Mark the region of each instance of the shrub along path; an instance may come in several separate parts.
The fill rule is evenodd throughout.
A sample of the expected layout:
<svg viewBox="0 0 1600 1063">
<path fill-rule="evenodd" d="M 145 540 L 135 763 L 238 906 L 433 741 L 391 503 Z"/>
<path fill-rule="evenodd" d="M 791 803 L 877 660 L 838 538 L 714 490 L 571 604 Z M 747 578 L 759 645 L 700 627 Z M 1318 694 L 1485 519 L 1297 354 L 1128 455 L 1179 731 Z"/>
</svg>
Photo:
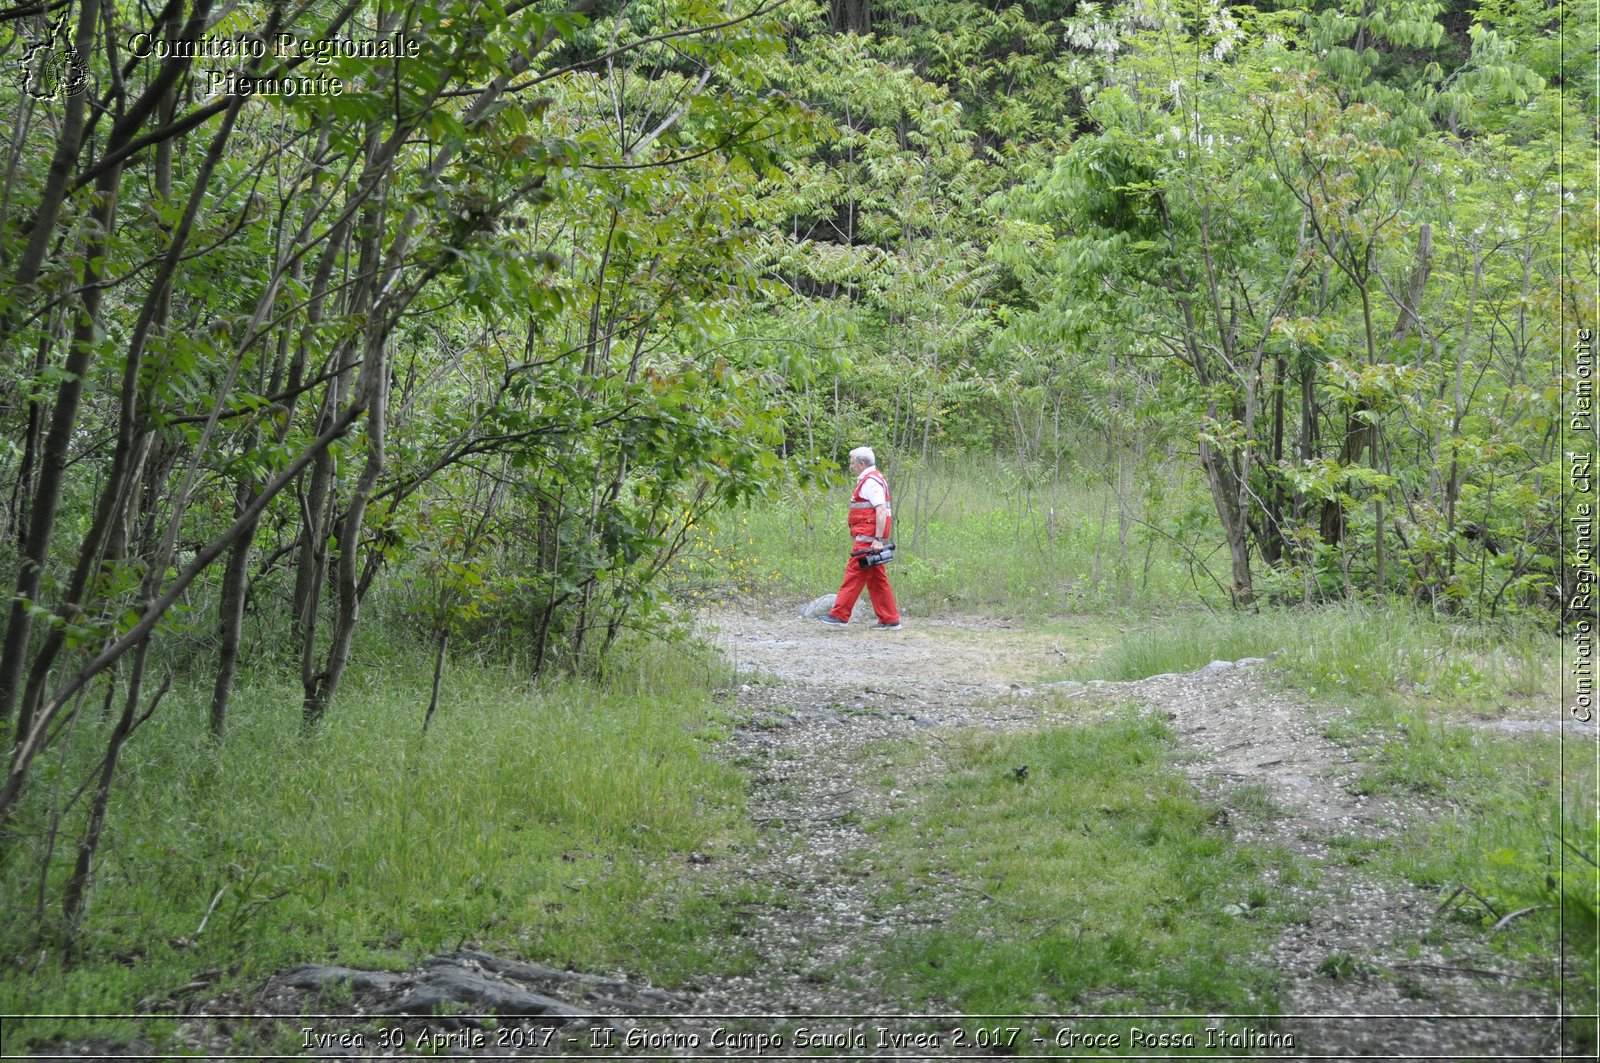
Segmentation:
<svg viewBox="0 0 1600 1063">
<path fill-rule="evenodd" d="M 730 754 L 753 775 L 752 812 L 765 828 L 763 846 L 741 871 L 752 880 L 787 887 L 775 903 L 751 906 L 750 975 L 708 981 L 693 1004 L 700 1013 L 841 1014 L 957 1010 L 961 1000 L 905 999 L 905 972 L 896 969 L 894 942 L 977 907 L 1003 924 L 1009 913 L 976 875 L 931 874 L 912 884 L 896 881 L 893 863 L 907 857 L 867 828 L 884 816 L 914 814 L 953 764 L 962 734 L 1091 725 L 1131 711 L 1167 721 L 1179 737 L 1179 757 L 1194 788 L 1221 806 L 1212 822 L 1235 843 L 1286 852 L 1300 874 L 1274 869 L 1226 915 L 1258 922 L 1260 950 L 1235 962 L 1270 970 L 1280 1014 L 1336 1017 L 1221 1026 L 1288 1033 L 1294 1048 L 1231 1044 L 1243 1054 L 1547 1055 L 1560 1050 L 1556 1023 L 1526 1016 L 1556 1012 L 1548 970 L 1523 969 L 1489 945 L 1487 928 L 1453 919 L 1437 893 L 1384 879 L 1358 859 L 1439 816 L 1441 806 L 1415 793 L 1362 794 L 1362 769 L 1346 749 L 1323 736 L 1329 718 L 1275 685 L 1270 661 L 1218 662 L 1196 672 L 1125 683 L 1038 683 L 1035 678 L 1061 665 L 1063 636 L 977 619 L 918 619 L 897 632 L 876 631 L 869 619 L 834 629 L 787 611 L 708 616 L 704 628 L 742 670 Z M 1015 1008 L 1031 1013 L 1192 1010 L 1084 984 L 1052 1001 L 1018 984 Z M 1080 933 L 1095 917 L 1087 910 L 1028 936 Z M 1167 1000 L 1205 998 L 1204 985 L 1176 985 Z M 1155 1020 L 1142 1022 L 1147 1033 L 1165 1029 Z M 872 1038 L 877 1023 L 854 1024 Z M 1126 1054 L 1131 1022 L 1121 1023 Z"/>
</svg>

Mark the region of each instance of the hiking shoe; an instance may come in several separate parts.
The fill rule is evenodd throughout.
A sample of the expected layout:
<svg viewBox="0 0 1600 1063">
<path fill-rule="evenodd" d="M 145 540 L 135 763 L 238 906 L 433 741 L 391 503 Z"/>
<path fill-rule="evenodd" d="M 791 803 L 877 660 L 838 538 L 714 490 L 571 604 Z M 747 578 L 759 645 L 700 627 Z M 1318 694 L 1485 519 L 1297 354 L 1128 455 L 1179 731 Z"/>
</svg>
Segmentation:
<svg viewBox="0 0 1600 1063">
<path fill-rule="evenodd" d="M 830 614 L 825 614 L 820 619 L 820 623 L 832 626 L 846 626 L 848 622 L 839 620 Z"/>
<path fill-rule="evenodd" d="M 899 630 L 902 626 L 901 622 L 897 621 L 896 622 L 890 623 L 879 622 L 875 625 L 877 629 L 888 630 Z"/>
</svg>

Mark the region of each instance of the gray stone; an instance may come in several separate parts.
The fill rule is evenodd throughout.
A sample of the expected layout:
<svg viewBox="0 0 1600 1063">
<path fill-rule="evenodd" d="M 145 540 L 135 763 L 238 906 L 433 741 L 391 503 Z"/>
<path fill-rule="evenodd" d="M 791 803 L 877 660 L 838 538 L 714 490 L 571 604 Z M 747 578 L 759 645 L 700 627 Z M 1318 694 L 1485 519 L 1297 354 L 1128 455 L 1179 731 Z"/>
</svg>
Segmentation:
<svg viewBox="0 0 1600 1063">
<path fill-rule="evenodd" d="M 798 614 L 802 618 L 812 618 L 819 617 L 829 612 L 833 607 L 837 598 L 837 593 L 830 593 L 817 598 L 801 607 Z"/>
<path fill-rule="evenodd" d="M 631 1002 L 596 994 L 588 997 L 588 1002 L 597 1009 L 612 1013 L 621 1013 L 625 1014 L 631 1011 L 640 1010 Z"/>
<path fill-rule="evenodd" d="M 1201 675 L 1213 675 L 1233 669 L 1235 666 L 1233 662 L 1221 660 L 1214 660 L 1206 666 L 1198 671 L 1196 674 Z"/>
<path fill-rule="evenodd" d="M 378 992 L 389 992 L 403 980 L 404 976 L 389 972 L 356 970 L 338 966 L 304 965 L 285 972 L 278 979 L 282 985 L 291 988 L 318 990 L 346 982 L 354 990 Z"/>
<path fill-rule="evenodd" d="M 796 720 L 802 718 L 829 724 L 838 724 L 842 722 L 837 710 L 830 705 L 814 705 L 812 706 L 802 706 L 796 709 L 795 716 Z"/>
<path fill-rule="evenodd" d="M 1473 726 L 1485 726 L 1510 733 L 1546 732 L 1551 733 L 1564 731 L 1581 734 L 1591 735 L 1595 733 L 1595 724 L 1580 722 L 1576 720 L 1501 720 L 1484 723 L 1472 722 Z"/>
<path fill-rule="evenodd" d="M 454 963 L 436 961 L 430 965 L 425 975 L 413 989 L 400 999 L 376 1009 L 374 1014 L 395 1015 L 414 1015 L 431 1014 L 445 1007 L 464 1007 L 471 1013 L 493 1012 L 504 1015 L 529 1015 L 551 1020 L 593 1018 L 594 1012 L 574 1007 L 555 998 L 523 989 L 509 982 Z"/>
<path fill-rule="evenodd" d="M 460 949 L 451 954 L 430 959 L 426 965 L 430 967 L 440 965 L 467 966 L 476 965 L 496 974 L 524 982 L 591 983 L 602 981 L 590 975 L 506 959 L 474 949 Z"/>
</svg>

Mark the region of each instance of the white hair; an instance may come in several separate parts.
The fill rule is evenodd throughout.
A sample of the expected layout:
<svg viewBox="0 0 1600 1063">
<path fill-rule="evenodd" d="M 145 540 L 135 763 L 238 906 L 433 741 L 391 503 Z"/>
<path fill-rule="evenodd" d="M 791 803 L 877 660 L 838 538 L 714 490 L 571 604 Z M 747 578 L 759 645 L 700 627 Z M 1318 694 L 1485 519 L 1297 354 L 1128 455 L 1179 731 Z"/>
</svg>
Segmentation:
<svg viewBox="0 0 1600 1063">
<path fill-rule="evenodd" d="M 861 446 L 853 449 L 848 453 L 851 460 L 861 460 L 866 462 L 870 466 L 876 466 L 876 458 L 873 449 L 865 446 Z"/>
</svg>

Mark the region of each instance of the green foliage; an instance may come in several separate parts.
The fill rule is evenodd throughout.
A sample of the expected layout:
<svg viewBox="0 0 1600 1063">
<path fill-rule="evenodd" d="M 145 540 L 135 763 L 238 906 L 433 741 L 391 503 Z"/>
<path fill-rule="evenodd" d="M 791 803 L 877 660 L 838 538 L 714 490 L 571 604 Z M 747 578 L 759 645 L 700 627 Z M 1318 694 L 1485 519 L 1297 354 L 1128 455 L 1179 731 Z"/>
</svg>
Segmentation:
<svg viewBox="0 0 1600 1063">
<path fill-rule="evenodd" d="M 673 885 L 689 851 L 715 852 L 740 836 L 741 782 L 709 755 L 704 703 L 720 666 L 681 645 L 644 650 L 630 644 L 603 684 L 551 683 L 534 692 L 514 670 L 469 665 L 452 672 L 438 717 L 425 736 L 416 692 L 427 685 L 426 662 L 397 640 L 364 647 L 369 665 L 352 677 L 348 707 L 313 737 L 299 737 L 295 692 L 265 670 L 244 677 L 227 746 L 214 750 L 203 731 L 204 686 L 173 690 L 171 712 L 154 719 L 127 753 L 127 777 L 91 913 L 66 963 L 48 911 L 40 920 L 30 868 L 15 861 L 6 872 L 5 952 L 27 959 L 0 974 L 0 1010 L 16 1013 L 122 1013 L 212 967 L 229 970 L 225 986 L 249 987 L 295 962 L 329 962 L 402 968 L 469 939 L 489 948 L 595 969 L 621 965 L 669 983 L 736 949 L 719 908 Z M 7 1023 L 8 1046 L 69 1032 L 70 1023 Z M 83 721 L 79 744 L 50 788 L 66 783 L 76 760 L 92 755 L 96 721 Z M 42 801 L 24 823 L 25 836 L 41 841 L 55 801 Z"/>
<path fill-rule="evenodd" d="M 1172 6 L 1146 23 L 1121 23 L 1118 48 L 1096 61 L 1089 132 L 992 203 L 1008 219 L 991 249 L 1021 291 L 994 338 L 995 349 L 1037 351 L 1054 341 L 1109 355 L 1113 381 L 1128 361 L 1150 364 L 1149 384 L 1105 395 L 1194 439 L 1233 555 L 1235 594 L 1310 599 L 1403 592 L 1447 611 L 1492 615 L 1557 604 L 1554 524 L 1564 480 L 1540 470 L 1553 455 L 1558 304 L 1535 277 L 1560 254 L 1553 210 L 1575 192 L 1551 179 L 1565 147 L 1550 137 L 1563 104 L 1484 29 L 1433 89 L 1405 52 L 1442 43 L 1438 5 L 1333 5 L 1307 12 L 1304 36 L 1294 13 Z M 1501 203 L 1507 185 L 1471 187 L 1490 171 L 1515 184 L 1510 212 Z M 1457 137 L 1470 99 L 1477 136 Z M 1513 318 L 1512 330 L 1482 330 L 1484 320 Z M 1104 394 L 1106 374 L 1094 373 L 1089 392 Z"/>
<path fill-rule="evenodd" d="M 296 669 L 303 719 L 340 728 L 337 690 L 374 613 L 457 656 L 514 660 L 526 675 L 616 678 L 631 631 L 670 635 L 670 598 L 831 590 L 842 556 L 834 471 L 851 445 L 873 443 L 894 483 L 902 552 L 892 575 L 910 611 L 1055 612 L 1095 607 L 1366 602 L 1372 607 L 1216 619 L 1129 642 L 1108 670 L 1143 675 L 1281 647 L 1281 617 L 1295 620 L 1289 668 L 1316 692 L 1485 698 L 1545 691 L 1554 673 L 1533 625 L 1574 608 L 1561 517 L 1577 496 L 1564 453 L 1593 447 L 1559 417 L 1573 371 L 1560 326 L 1594 318 L 1594 70 L 1594 0 L 1486 0 L 1467 11 L 1431 0 L 1335 1 L 1258 8 L 1189 0 L 1088 4 L 895 0 L 887 5 L 636 0 L 573 11 L 429 0 L 411 7 L 310 5 L 284 28 L 279 5 L 237 3 L 207 32 L 236 38 L 285 28 L 309 39 L 397 31 L 420 44 L 418 61 L 129 58 L 125 45 L 154 15 L 127 3 L 14 14 L 0 26 L 0 52 L 61 35 L 37 81 L 0 84 L 8 114 L 0 231 L 0 565 L 13 599 L 0 661 L 0 739 L 19 782 L 0 796 L 0 840 L 20 815 L 36 833 L 0 852 L 0 870 L 63 941 L 80 930 L 58 899 L 82 894 L 60 857 L 78 842 L 112 868 L 133 867 L 122 825 L 145 815 L 159 769 L 192 781 L 191 736 L 152 695 L 156 671 L 172 666 L 184 690 L 214 674 L 211 739 L 231 759 L 225 723 L 238 660 Z M 246 860 L 213 837 L 204 858 L 241 912 L 316 869 Z M 41 842 L 47 795 L 94 791 L 93 766 L 121 756 L 103 837 L 86 808 Z M 344 94 L 221 94 L 216 77 L 336 77 Z M 131 907 L 117 928 L 89 916 L 78 947 L 103 957 L 119 934 L 171 939 L 181 919 L 144 927 Z M 125 693 L 129 713 L 160 709 L 126 752 L 113 724 Z M 338 778 L 285 776 L 283 784 L 340 794 Z"/>
<path fill-rule="evenodd" d="M 666 0 L 572 10 L 431 0 L 411 6 L 314 4 L 290 13 L 280 5 L 179 3 L 164 15 L 133 5 L 78 5 L 61 16 L 88 67 L 86 92 L 31 94 L 6 81 L 8 171 L 0 197 L 0 425 L 10 445 L 0 457 L 0 531 L 14 603 L 0 656 L 0 743 L 17 772 L 0 797 L 0 864 L 9 886 L 37 881 L 33 914 L 53 938 L 91 953 L 136 923 L 79 925 L 94 879 L 132 860 L 118 807 L 172 758 L 197 746 L 262 787 L 288 786 L 311 802 L 348 797 L 336 775 L 261 779 L 234 765 L 228 714 L 238 662 L 261 657 L 296 681 L 309 741 L 354 742 L 340 722 L 340 688 L 372 613 L 403 614 L 447 671 L 447 652 L 516 661 L 527 676 L 614 674 L 609 657 L 638 627 L 665 633 L 659 577 L 684 542 L 685 518 L 745 500 L 781 476 L 777 381 L 715 353 L 743 315 L 775 298 L 760 247 L 796 184 L 783 167 L 816 136 L 806 107 L 770 87 L 769 67 L 782 66 L 787 28 L 757 4 Z M 190 852 L 234 899 L 316 877 L 306 866 L 233 851 L 225 839 L 202 837 Z M 398 890 L 406 859 L 444 860 L 404 831 L 371 836 L 371 877 L 350 903 L 377 911 Z M 167 665 L 185 686 L 213 679 L 209 747 L 168 719 L 154 674 Z M 169 39 L 192 16 L 211 39 L 262 45 L 194 57 L 127 54 L 138 33 Z M 415 56 L 283 55 L 280 31 L 307 40 L 402 40 Z M 10 824 L 75 789 L 84 807 L 34 845 L 11 844 Z M 534 802 L 582 799 L 584 776 L 539 769 L 519 794 Z M 19 52 L 48 14 L 19 12 L 0 26 L 0 51 Z M 592 742 L 566 742 L 600 772 L 626 776 Z M 645 822 L 655 791 L 615 801 L 615 813 Z M 593 728 L 593 741 L 640 748 L 628 728 Z M 342 89 L 272 90 L 291 74 Z M 602 836 L 614 828 L 563 809 L 560 816 Z M 462 811 L 452 825 L 491 849 Z M 291 808 L 284 822 L 316 821 L 305 808 Z M 62 870 L 78 843 L 82 870 Z"/>
</svg>

